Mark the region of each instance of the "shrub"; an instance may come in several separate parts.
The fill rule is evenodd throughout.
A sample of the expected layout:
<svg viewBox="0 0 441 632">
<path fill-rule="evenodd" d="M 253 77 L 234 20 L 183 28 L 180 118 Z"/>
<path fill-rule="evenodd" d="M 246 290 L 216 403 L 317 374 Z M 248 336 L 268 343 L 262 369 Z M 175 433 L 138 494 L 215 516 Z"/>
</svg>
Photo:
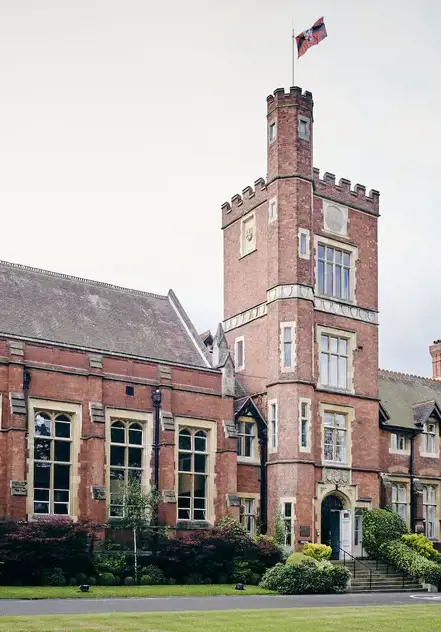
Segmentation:
<svg viewBox="0 0 441 632">
<path fill-rule="evenodd" d="M 68 581 L 68 585 L 71 586 L 77 586 L 77 581 L 75 577 L 70 577 Z"/>
<path fill-rule="evenodd" d="M 312 559 L 298 564 L 288 565 L 278 564 L 273 568 L 268 570 L 264 575 L 260 584 L 264 588 L 275 591 L 281 594 L 319 594 L 343 592 L 346 590 L 350 575 L 349 571 L 343 566 L 337 566 L 327 562 L 317 562 Z"/>
<path fill-rule="evenodd" d="M 441 565 L 424 557 L 409 547 L 403 542 L 396 540 L 396 541 L 385 543 L 381 546 L 380 554 L 383 559 L 400 570 L 427 583 L 432 584 L 437 586 L 441 584 Z"/>
<path fill-rule="evenodd" d="M 235 519 L 229 516 L 221 518 L 217 521 L 216 526 L 221 529 L 227 530 L 230 534 L 235 535 L 244 536 L 248 536 L 248 533 L 243 525 Z"/>
<path fill-rule="evenodd" d="M 43 585 L 50 586 L 62 586 L 66 585 L 66 581 L 65 577 L 61 568 L 55 567 L 53 568 L 44 569 L 42 573 L 42 581 Z"/>
<path fill-rule="evenodd" d="M 96 577 L 92 576 L 90 577 L 89 577 L 86 583 L 92 586 L 97 584 L 97 580 Z"/>
<path fill-rule="evenodd" d="M 231 577 L 231 582 L 239 582 L 251 585 L 255 585 L 259 584 L 260 580 L 260 575 L 254 572 L 250 567 L 248 562 L 240 561 L 235 561 L 232 572 Z"/>
<path fill-rule="evenodd" d="M 189 575 L 186 579 L 185 583 L 188 585 L 200 585 L 205 583 L 204 578 L 202 574 L 201 574 L 194 573 Z"/>
<path fill-rule="evenodd" d="M 396 514 L 391 511 L 383 509 L 375 509 L 364 512 L 363 523 L 363 546 L 369 555 L 375 558 L 379 556 L 381 546 L 385 543 L 400 539 L 402 535 L 407 534 L 408 530 L 406 523 Z"/>
<path fill-rule="evenodd" d="M 115 577 L 113 573 L 107 572 L 103 572 L 99 577 L 101 586 L 111 586 L 115 585 Z"/>
<path fill-rule="evenodd" d="M 0 523 L 0 557 L 3 561 L 1 583 L 11 583 L 40 584 L 43 579 L 43 569 L 54 568 L 60 568 L 68 577 L 75 576 L 77 572 L 90 573 L 93 567 L 91 550 L 94 537 L 99 527 L 88 520 L 80 520 L 73 522 L 70 518 L 59 516 L 40 519 L 34 522 L 18 522 L 8 521 Z"/>
<path fill-rule="evenodd" d="M 167 584 L 170 585 L 176 585 L 176 580 L 174 578 L 170 578 L 167 580 Z"/>
<path fill-rule="evenodd" d="M 303 553 L 299 552 L 292 552 L 288 557 L 286 561 L 287 566 L 288 565 L 292 565 L 297 564 L 308 559 Z"/>
<path fill-rule="evenodd" d="M 116 576 L 121 577 L 132 570 L 129 563 L 128 564 L 127 556 L 123 551 L 112 551 L 95 553 L 94 558 L 94 563 L 96 571 L 100 574 L 107 573 L 111 573 Z"/>
<path fill-rule="evenodd" d="M 131 586 L 135 585 L 135 582 L 133 577 L 132 577 L 129 576 L 124 579 L 124 585 L 127 586 Z"/>
<path fill-rule="evenodd" d="M 285 544 L 285 538 L 286 532 L 285 523 L 282 516 L 280 510 L 276 516 L 274 530 L 274 540 L 277 545 L 282 546 Z"/>
<path fill-rule="evenodd" d="M 439 557 L 438 553 L 434 547 L 432 542 L 426 538 L 423 534 L 406 534 L 401 537 L 401 541 L 405 543 L 409 547 L 427 559 L 436 561 Z"/>
<path fill-rule="evenodd" d="M 141 571 L 141 575 L 145 578 L 150 578 L 143 585 L 158 585 L 166 583 L 166 578 L 164 573 L 161 569 L 154 565 L 149 565 L 142 568 Z"/>
<path fill-rule="evenodd" d="M 86 574 L 82 573 L 77 573 L 75 576 L 77 586 L 78 585 L 86 584 L 87 582 L 87 578 Z"/>
<path fill-rule="evenodd" d="M 323 544 L 318 544 L 306 543 L 303 548 L 303 554 L 308 557 L 310 557 L 318 561 L 322 561 L 329 560 L 331 556 L 332 552 L 332 548 L 330 546 Z"/>
</svg>

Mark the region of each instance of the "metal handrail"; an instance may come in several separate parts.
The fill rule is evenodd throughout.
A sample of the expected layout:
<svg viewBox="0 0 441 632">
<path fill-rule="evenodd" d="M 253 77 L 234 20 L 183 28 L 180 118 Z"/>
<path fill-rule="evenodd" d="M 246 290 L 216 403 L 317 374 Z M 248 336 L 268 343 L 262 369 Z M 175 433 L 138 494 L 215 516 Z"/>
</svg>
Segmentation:
<svg viewBox="0 0 441 632">
<path fill-rule="evenodd" d="M 342 552 L 343 552 L 343 565 L 346 566 L 346 556 L 347 556 L 353 560 L 354 568 L 353 577 L 356 578 L 356 566 L 357 562 L 363 566 L 368 570 L 369 574 L 369 588 L 371 591 L 372 587 L 372 572 L 373 572 L 371 568 L 363 562 L 356 558 L 351 554 L 349 553 L 339 546 L 337 546 L 338 550 Z"/>
<path fill-rule="evenodd" d="M 389 574 L 389 569 L 390 567 L 396 571 L 400 569 L 398 569 L 392 565 L 390 565 L 388 561 L 380 560 L 377 558 L 375 558 L 375 565 L 377 573 L 379 570 L 379 564 L 387 565 L 386 566 L 386 575 L 388 578 Z M 406 576 L 411 577 L 413 576 L 408 572 L 403 570 L 401 571 L 402 575 L 402 585 L 403 589 L 405 586 L 405 582 Z M 361 541 L 361 559 L 365 559 L 364 558 L 363 550 L 364 551 L 363 545 L 363 541 Z"/>
</svg>

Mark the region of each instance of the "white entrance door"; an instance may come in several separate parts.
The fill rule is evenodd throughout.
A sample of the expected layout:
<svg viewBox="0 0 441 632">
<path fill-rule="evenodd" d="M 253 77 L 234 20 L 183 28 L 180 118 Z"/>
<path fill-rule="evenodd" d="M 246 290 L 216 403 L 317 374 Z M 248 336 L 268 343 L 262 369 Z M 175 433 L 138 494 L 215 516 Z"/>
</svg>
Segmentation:
<svg viewBox="0 0 441 632">
<path fill-rule="evenodd" d="M 347 553 L 352 554 L 352 525 L 351 512 L 347 510 L 341 510 L 340 513 L 340 558 L 343 559 L 344 555 L 343 550 Z"/>
<path fill-rule="evenodd" d="M 353 553 L 354 557 L 362 557 L 362 529 L 363 517 L 362 513 L 356 512 L 354 515 L 354 532 Z"/>
</svg>

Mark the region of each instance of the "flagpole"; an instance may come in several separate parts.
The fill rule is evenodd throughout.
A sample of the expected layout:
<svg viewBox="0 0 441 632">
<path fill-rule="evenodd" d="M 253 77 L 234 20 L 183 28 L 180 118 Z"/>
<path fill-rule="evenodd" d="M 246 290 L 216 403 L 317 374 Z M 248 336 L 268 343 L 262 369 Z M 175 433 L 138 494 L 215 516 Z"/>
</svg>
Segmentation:
<svg viewBox="0 0 441 632">
<path fill-rule="evenodd" d="M 294 27 L 292 24 L 292 81 L 291 85 L 295 87 L 295 49 L 296 47 Z"/>
</svg>

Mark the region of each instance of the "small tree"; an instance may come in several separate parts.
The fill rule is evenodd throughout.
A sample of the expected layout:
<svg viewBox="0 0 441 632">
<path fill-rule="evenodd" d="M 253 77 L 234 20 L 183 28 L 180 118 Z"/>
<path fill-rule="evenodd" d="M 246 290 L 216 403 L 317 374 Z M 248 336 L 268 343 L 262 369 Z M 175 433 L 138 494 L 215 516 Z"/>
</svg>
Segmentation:
<svg viewBox="0 0 441 632">
<path fill-rule="evenodd" d="M 144 492 L 140 483 L 137 479 L 129 479 L 127 485 L 117 501 L 123 507 L 123 516 L 117 520 L 111 522 L 113 527 L 121 529 L 132 529 L 133 537 L 134 571 L 135 579 L 135 583 L 138 583 L 138 532 L 146 530 L 156 519 L 159 501 L 159 494 L 155 489 L 147 493 Z"/>
<path fill-rule="evenodd" d="M 283 547 L 285 544 L 286 530 L 285 523 L 281 514 L 280 509 L 276 516 L 275 521 L 274 536 L 274 540 L 276 544 Z"/>
</svg>

